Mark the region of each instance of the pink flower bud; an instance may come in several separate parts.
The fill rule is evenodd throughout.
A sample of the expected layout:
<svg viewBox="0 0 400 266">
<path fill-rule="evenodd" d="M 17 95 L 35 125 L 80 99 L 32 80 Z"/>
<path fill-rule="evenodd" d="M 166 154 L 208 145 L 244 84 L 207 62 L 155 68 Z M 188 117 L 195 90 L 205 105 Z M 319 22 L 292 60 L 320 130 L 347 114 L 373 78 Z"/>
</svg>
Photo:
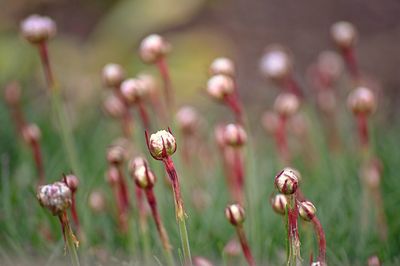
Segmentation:
<svg viewBox="0 0 400 266">
<path fill-rule="evenodd" d="M 174 154 L 177 148 L 175 137 L 169 132 L 165 130 L 161 130 L 151 135 L 149 141 L 149 148 L 151 155 L 155 158 L 159 160 L 165 159 L 165 158 Z"/>
<path fill-rule="evenodd" d="M 126 157 L 126 152 L 124 148 L 118 145 L 116 146 L 112 146 L 108 149 L 107 154 L 107 161 L 111 164 L 115 165 L 119 165 L 123 163 Z"/>
<path fill-rule="evenodd" d="M 128 103 L 133 103 L 137 102 L 149 95 L 150 91 L 140 79 L 135 79 L 131 78 L 133 79 L 128 79 L 122 82 L 121 86 L 121 90 L 122 94 Z"/>
<path fill-rule="evenodd" d="M 245 213 L 243 208 L 240 204 L 236 203 L 238 204 L 232 204 L 227 206 L 225 210 L 225 215 L 229 222 L 233 225 L 238 226 L 236 225 L 240 225 L 244 222 L 245 218 Z"/>
<path fill-rule="evenodd" d="M 143 62 L 152 64 L 159 60 L 161 58 L 165 56 L 170 50 L 170 45 L 164 38 L 159 35 L 155 34 L 152 34 L 143 39 L 140 45 L 139 52 L 140 56 L 143 61 Z"/>
<path fill-rule="evenodd" d="M 324 51 L 319 54 L 317 61 L 317 65 L 319 73 L 325 78 L 329 79 L 330 80 L 335 80 L 340 76 L 343 71 L 344 66 L 343 61 L 339 54 L 335 52 L 329 51 Z"/>
<path fill-rule="evenodd" d="M 316 207 L 309 201 L 302 201 L 304 202 L 300 202 L 298 206 L 299 211 L 299 215 L 303 220 L 308 221 L 312 220 L 315 216 L 316 212 Z"/>
<path fill-rule="evenodd" d="M 300 105 L 300 101 L 298 97 L 294 94 L 292 93 L 283 93 L 279 94 L 275 101 L 274 105 L 274 109 L 280 116 L 287 117 L 294 115 L 299 109 Z"/>
<path fill-rule="evenodd" d="M 89 206 L 91 209 L 93 211 L 97 213 L 103 212 L 105 209 L 106 203 L 104 194 L 100 191 L 94 191 L 90 193 L 89 198 Z"/>
<path fill-rule="evenodd" d="M 333 24 L 331 28 L 331 34 L 333 39 L 338 46 L 343 49 L 347 49 L 351 47 L 355 44 L 357 37 L 357 31 L 353 24 L 349 22 L 344 21 L 340 21 Z"/>
<path fill-rule="evenodd" d="M 270 79 L 277 80 L 281 80 L 286 78 L 290 74 L 292 67 L 292 61 L 286 49 L 281 46 L 277 45 L 274 45 L 267 47 L 265 52 L 260 61 L 260 65 L 259 65 L 261 73 L 266 77 Z"/>
<path fill-rule="evenodd" d="M 244 129 L 241 125 L 237 124 L 227 124 L 229 125 L 225 126 L 224 133 L 224 140 L 227 145 L 235 147 L 239 147 L 244 145 L 246 143 L 247 139 L 247 135 Z"/>
<path fill-rule="evenodd" d="M 235 66 L 232 60 L 228 58 L 222 57 L 221 57 L 214 59 L 214 60 L 211 64 L 209 69 L 210 75 L 219 75 L 219 74 L 228 76 L 233 77 L 235 76 Z"/>
<path fill-rule="evenodd" d="M 72 196 L 70 188 L 63 182 L 57 182 L 48 185 L 40 186 L 38 189 L 37 194 L 37 198 L 40 204 L 51 211 L 53 215 L 58 215 L 67 210 L 71 206 L 72 202 Z"/>
<path fill-rule="evenodd" d="M 148 92 L 151 94 L 157 90 L 158 86 L 156 79 L 151 75 L 149 74 L 143 73 L 141 73 L 137 75 L 137 79 L 139 79 L 142 83 L 143 87 L 147 89 L 146 90 L 150 91 Z"/>
<path fill-rule="evenodd" d="M 107 113 L 111 116 L 117 118 L 121 117 L 126 111 L 126 108 L 124 104 L 119 97 L 115 96 L 116 95 L 112 95 L 108 97 L 107 97 L 104 103 L 104 108 Z"/>
<path fill-rule="evenodd" d="M 223 75 L 215 75 L 208 80 L 207 87 L 207 91 L 210 96 L 218 100 L 222 100 L 225 96 L 232 94 L 234 91 L 234 83 L 231 77 L 230 77 Z"/>
<path fill-rule="evenodd" d="M 137 158 L 132 159 L 129 165 L 129 169 L 132 177 L 136 185 L 143 189 L 148 189 L 152 188 L 155 184 L 156 180 L 156 177 L 152 171 L 148 168 L 147 163 L 144 158 L 140 157 L 135 157 Z"/>
<path fill-rule="evenodd" d="M 70 189 L 72 193 L 76 192 L 77 188 L 78 190 L 79 183 L 79 179 L 74 175 L 70 174 L 65 176 L 65 182 Z"/>
<path fill-rule="evenodd" d="M 207 259 L 203 257 L 202 257 L 197 256 L 193 258 L 193 266 L 213 266 L 213 263 Z"/>
<path fill-rule="evenodd" d="M 37 44 L 48 40 L 56 34 L 56 25 L 52 19 L 48 17 L 44 16 L 36 15 L 31 15 L 22 21 L 20 26 L 23 37 L 33 44 Z"/>
<path fill-rule="evenodd" d="M 107 87 L 113 88 L 117 88 L 121 84 L 125 77 L 125 72 L 121 65 L 112 63 L 109 63 L 103 67 L 102 73 L 102 77 L 104 85 Z"/>
<path fill-rule="evenodd" d="M 278 194 L 271 198 L 271 205 L 273 209 L 276 213 L 284 215 L 286 211 L 287 205 L 287 199 L 285 195 L 283 194 Z"/>
<path fill-rule="evenodd" d="M 289 168 L 284 168 L 275 178 L 275 185 L 280 193 L 287 195 L 289 195 L 295 193 L 297 189 L 299 181 L 299 178 L 296 170 Z"/>
<path fill-rule="evenodd" d="M 364 87 L 359 87 L 352 91 L 348 97 L 348 105 L 354 114 L 370 114 L 374 112 L 376 108 L 376 104 L 377 105 L 375 96 L 372 91 L 368 88 Z"/>
<path fill-rule="evenodd" d="M 196 130 L 199 124 L 199 116 L 195 108 L 190 106 L 182 106 L 178 111 L 176 115 L 176 120 L 178 125 L 182 131 L 184 133 L 189 135 L 193 134 Z"/>
<path fill-rule="evenodd" d="M 22 130 L 22 136 L 25 142 L 29 144 L 31 144 L 39 141 L 41 137 L 41 131 L 39 127 L 35 124 L 27 124 L 29 125 L 25 125 Z"/>
</svg>

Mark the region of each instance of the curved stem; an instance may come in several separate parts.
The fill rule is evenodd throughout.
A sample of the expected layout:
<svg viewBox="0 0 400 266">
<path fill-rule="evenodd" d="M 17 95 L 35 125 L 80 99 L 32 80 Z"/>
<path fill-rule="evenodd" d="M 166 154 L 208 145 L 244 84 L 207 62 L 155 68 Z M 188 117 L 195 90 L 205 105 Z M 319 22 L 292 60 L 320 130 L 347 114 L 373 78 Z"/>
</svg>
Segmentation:
<svg viewBox="0 0 400 266">
<path fill-rule="evenodd" d="M 165 57 L 161 57 L 156 63 L 164 83 L 164 90 L 166 102 L 167 107 L 168 106 L 169 111 L 173 110 L 174 102 L 174 100 L 172 88 L 172 83 L 169 72 L 168 65 L 167 65 Z"/>
<path fill-rule="evenodd" d="M 78 247 L 79 243 L 72 231 L 69 224 L 68 218 L 66 212 L 63 212 L 58 216 L 61 224 L 64 240 L 67 248 L 70 255 L 71 260 L 71 264 L 74 266 L 80 266 L 80 264 L 76 248 Z"/>
<path fill-rule="evenodd" d="M 239 239 L 244 255 L 246 259 L 246 260 L 250 266 L 254 266 L 255 264 L 255 262 L 250 249 L 247 239 L 245 235 L 244 230 L 242 225 L 238 225 L 237 224 L 236 229 Z"/>
<path fill-rule="evenodd" d="M 319 253 L 318 257 L 318 261 L 324 264 L 321 265 L 325 265 L 326 259 L 326 241 L 324 231 L 321 224 L 319 220 L 315 215 L 314 218 L 311 220 L 314 226 L 315 231 L 318 238 Z"/>
</svg>

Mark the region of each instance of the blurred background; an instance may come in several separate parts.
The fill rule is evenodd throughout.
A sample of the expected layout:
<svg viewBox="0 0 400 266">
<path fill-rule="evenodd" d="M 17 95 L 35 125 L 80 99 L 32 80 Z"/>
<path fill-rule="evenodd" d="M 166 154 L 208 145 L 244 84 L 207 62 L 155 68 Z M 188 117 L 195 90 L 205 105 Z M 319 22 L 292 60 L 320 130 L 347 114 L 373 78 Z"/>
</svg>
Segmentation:
<svg viewBox="0 0 400 266">
<path fill-rule="evenodd" d="M 172 75 L 178 91 L 178 101 L 200 104 L 206 100 L 201 90 L 207 79 L 207 66 L 215 56 L 230 56 L 237 62 L 240 93 L 245 103 L 253 103 L 251 108 L 262 109 L 273 100 L 267 94 L 276 92 L 259 73 L 258 62 L 265 46 L 272 43 L 280 43 L 292 50 L 295 61 L 295 72 L 306 91 L 310 93 L 304 80 L 306 69 L 322 50 L 335 49 L 329 34 L 330 25 L 339 20 L 347 20 L 355 24 L 359 31 L 357 54 L 361 67 L 366 74 L 373 77 L 390 97 L 383 105 L 389 119 L 393 119 L 400 105 L 398 64 L 400 66 L 400 18 L 400 2 L 396 0 L 368 1 L 362 0 L 332 0 L 328 1 L 306 0 L 298 3 L 288 0 L 210 0 L 123 0 L 119 1 L 95 0 L 3 0 L 0 12 L 0 85 L 14 79 L 24 80 L 32 86 L 38 83 L 32 80 L 32 69 L 37 69 L 36 76 L 41 84 L 40 68 L 31 66 L 39 63 L 36 53 L 19 35 L 19 22 L 31 13 L 51 16 L 57 22 L 59 34 L 51 43 L 51 51 L 57 75 L 67 94 L 68 99 L 83 107 L 101 87 L 99 74 L 104 63 L 115 62 L 124 65 L 132 76 L 145 67 L 140 61 L 136 52 L 140 39 L 150 33 L 156 32 L 165 36 L 172 44 L 174 49 L 169 59 L 172 69 Z"/>
</svg>

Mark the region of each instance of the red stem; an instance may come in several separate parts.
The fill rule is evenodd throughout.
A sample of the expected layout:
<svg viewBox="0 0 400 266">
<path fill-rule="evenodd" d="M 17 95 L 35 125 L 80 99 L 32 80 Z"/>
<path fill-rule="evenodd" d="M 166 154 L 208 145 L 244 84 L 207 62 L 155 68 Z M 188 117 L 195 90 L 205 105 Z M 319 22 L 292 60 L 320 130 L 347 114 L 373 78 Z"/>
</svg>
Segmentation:
<svg viewBox="0 0 400 266">
<path fill-rule="evenodd" d="M 244 255 L 247 261 L 250 266 L 255 266 L 255 262 L 253 257 L 244 232 L 242 225 L 238 225 L 237 224 L 236 229 L 239 239 Z"/>
<path fill-rule="evenodd" d="M 156 63 L 164 83 L 164 90 L 166 102 L 167 105 L 170 110 L 174 104 L 173 94 L 172 89 L 172 83 L 171 81 L 167 63 L 166 62 L 165 57 L 161 57 Z"/>
<path fill-rule="evenodd" d="M 363 113 L 358 113 L 356 119 L 357 119 L 358 131 L 359 136 L 362 147 L 363 147 L 367 148 L 369 144 L 368 127 L 367 119 L 367 115 Z"/>
<path fill-rule="evenodd" d="M 126 216 L 124 212 L 123 203 L 119 190 L 118 186 L 117 185 L 113 185 L 112 187 L 113 191 L 117 206 L 117 216 L 118 220 L 119 228 L 121 232 L 126 232 L 127 230 Z"/>
<path fill-rule="evenodd" d="M 287 117 L 283 116 L 279 116 L 279 123 L 278 127 L 276 131 L 276 140 L 279 154 L 284 163 L 288 163 L 290 160 L 288 145 L 286 135 L 286 131 Z"/>
<path fill-rule="evenodd" d="M 359 79 L 360 75 L 358 66 L 357 61 L 354 54 L 354 49 L 352 48 L 348 48 L 346 49 L 342 49 L 342 53 L 345 61 L 352 77 L 354 81 L 360 80 Z"/>
<path fill-rule="evenodd" d="M 185 214 L 184 211 L 183 201 L 182 200 L 179 182 L 178 176 L 175 169 L 174 164 L 171 158 L 169 156 L 164 159 L 163 160 L 164 165 L 171 181 L 173 187 L 173 191 L 175 196 L 175 203 L 177 219 L 178 218 L 182 220 Z"/>
<path fill-rule="evenodd" d="M 76 227 L 78 233 L 79 231 L 80 233 L 80 224 L 76 207 L 76 200 L 75 193 L 72 194 L 72 199 L 71 212 L 72 218 Z"/>
<path fill-rule="evenodd" d="M 315 215 L 314 218 L 311 220 L 314 226 L 315 232 L 318 238 L 319 251 L 318 260 L 319 261 L 325 265 L 326 259 L 326 241 L 324 231 L 321 224 L 319 220 Z"/>
<path fill-rule="evenodd" d="M 236 186 L 238 199 L 239 203 L 243 204 L 244 175 L 243 163 L 240 151 L 239 149 L 235 149 L 234 148 L 233 153 L 234 158 L 232 167 L 236 176 L 235 184 Z"/>
<path fill-rule="evenodd" d="M 234 94 L 230 95 L 228 95 L 224 97 L 224 100 L 225 102 L 233 112 L 234 113 L 236 122 L 240 124 L 243 124 L 243 119 L 242 108 L 238 100 L 238 97 Z"/>
<path fill-rule="evenodd" d="M 170 250 L 172 248 L 170 244 L 168 236 L 161 220 L 157 207 L 157 202 L 152 188 L 145 190 L 146 197 L 151 209 L 152 215 L 156 225 L 157 230 L 161 240 L 163 246 L 166 250 Z"/>
<path fill-rule="evenodd" d="M 296 82 L 292 76 L 289 76 L 284 82 L 284 87 L 290 92 L 294 94 L 300 98 L 304 97 L 301 91 L 300 87 L 297 82 Z"/>
<path fill-rule="evenodd" d="M 47 43 L 45 42 L 40 42 L 38 45 L 39 52 L 43 67 L 47 83 L 48 87 L 51 89 L 55 89 L 54 82 L 54 78 L 52 72 L 48 54 Z"/>
<path fill-rule="evenodd" d="M 119 193 L 121 198 L 123 211 L 125 213 L 128 211 L 129 207 L 129 198 L 127 185 L 122 171 L 120 167 L 118 167 L 118 172 L 119 176 L 118 180 L 119 180 L 118 186 L 119 184 Z"/>
<path fill-rule="evenodd" d="M 35 162 L 36 167 L 39 178 L 38 185 L 40 185 L 44 184 L 45 178 L 45 171 L 44 169 L 42 157 L 40 145 L 38 141 L 35 141 L 31 143 L 31 147 L 33 155 Z"/>
<path fill-rule="evenodd" d="M 142 101 L 139 101 L 137 104 L 140 116 L 142 123 L 143 126 L 145 130 L 150 130 L 150 122 L 147 110 Z"/>
</svg>

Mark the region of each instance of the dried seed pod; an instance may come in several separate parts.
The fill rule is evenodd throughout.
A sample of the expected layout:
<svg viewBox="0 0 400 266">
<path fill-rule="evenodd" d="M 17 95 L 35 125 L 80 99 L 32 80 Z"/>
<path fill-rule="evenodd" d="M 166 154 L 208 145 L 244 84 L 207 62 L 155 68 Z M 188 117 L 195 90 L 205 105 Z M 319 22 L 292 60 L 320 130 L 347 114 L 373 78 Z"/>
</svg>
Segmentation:
<svg viewBox="0 0 400 266">
<path fill-rule="evenodd" d="M 176 114 L 176 120 L 179 127 L 184 134 L 191 135 L 196 131 L 199 125 L 199 116 L 195 108 L 190 106 L 184 106 L 180 108 Z"/>
<path fill-rule="evenodd" d="M 164 57 L 171 50 L 170 45 L 164 38 L 157 34 L 151 34 L 142 40 L 139 50 L 139 54 L 143 62 L 152 64 L 153 63 L 157 62 L 160 58 Z"/>
<path fill-rule="evenodd" d="M 227 206 L 225 210 L 225 215 L 228 220 L 231 224 L 235 226 L 240 225 L 244 222 L 245 218 L 245 212 L 243 208 L 240 204 L 236 203 L 237 204 L 232 204 Z"/>
<path fill-rule="evenodd" d="M 263 128 L 264 128 L 267 133 L 272 135 L 275 134 L 279 126 L 279 118 L 277 114 L 275 112 L 271 111 L 266 111 L 263 115 L 261 120 Z"/>
<path fill-rule="evenodd" d="M 299 214 L 299 215 L 303 220 L 308 221 L 312 220 L 315 216 L 316 212 L 316 208 L 311 201 L 303 201 L 298 204 Z"/>
<path fill-rule="evenodd" d="M 357 37 L 357 31 L 353 24 L 349 22 L 345 21 L 341 21 L 333 24 L 331 28 L 331 34 L 333 39 L 337 46 L 341 48 L 342 49 L 347 49 L 351 47 L 355 44 Z"/>
<path fill-rule="evenodd" d="M 121 117 L 125 114 L 127 109 L 126 109 L 125 105 L 121 100 L 120 98 L 114 95 L 109 95 L 111 96 L 107 97 L 104 103 L 104 108 L 107 113 L 111 116 L 117 118 Z"/>
<path fill-rule="evenodd" d="M 50 210 L 53 215 L 59 215 L 70 207 L 72 203 L 72 194 L 70 188 L 63 182 L 55 182 L 55 183 L 38 187 L 37 194 L 37 198 L 40 204 L 44 207 Z"/>
<path fill-rule="evenodd" d="M 193 258 L 193 266 L 213 266 L 213 263 L 207 259 L 203 257 L 197 256 Z"/>
<path fill-rule="evenodd" d="M 29 144 L 31 144 L 39 141 L 41 137 L 41 131 L 39 127 L 35 124 L 27 124 L 29 125 L 25 125 L 22 129 L 22 136 L 25 142 Z"/>
<path fill-rule="evenodd" d="M 241 125 L 237 124 L 229 124 L 225 126 L 224 131 L 224 141 L 227 145 L 235 147 L 240 147 L 244 145 L 246 143 L 247 139 L 247 135 L 244 129 Z"/>
<path fill-rule="evenodd" d="M 75 175 L 69 174 L 71 175 L 66 175 L 64 181 L 70 189 L 72 193 L 75 193 L 78 188 L 79 184 L 79 180 Z"/>
<path fill-rule="evenodd" d="M 57 31 L 55 22 L 51 18 L 34 14 L 35 15 L 31 15 L 22 21 L 20 26 L 22 35 L 23 37 L 33 44 L 37 44 L 48 40 L 53 37 Z"/>
<path fill-rule="evenodd" d="M 232 94 L 234 91 L 234 82 L 231 77 L 223 75 L 216 75 L 211 77 L 208 81 L 207 86 L 207 91 L 210 96 L 218 100 L 222 100 L 225 97 Z"/>
<path fill-rule="evenodd" d="M 291 93 L 283 93 L 279 94 L 274 103 L 274 109 L 276 113 L 283 117 L 288 117 L 294 115 L 299 109 L 300 105 L 300 101 L 298 97 L 295 94 Z"/>
<path fill-rule="evenodd" d="M 292 194 L 296 192 L 298 186 L 299 180 L 298 172 L 296 170 L 289 168 L 284 168 L 275 178 L 275 185 L 280 193 L 287 195 L 288 195 Z"/>
<path fill-rule="evenodd" d="M 276 213 L 284 215 L 286 212 L 287 203 L 287 199 L 285 195 L 283 194 L 278 194 L 271 198 L 270 202 L 273 209 Z"/>
<path fill-rule="evenodd" d="M 288 77 L 292 70 L 292 62 L 291 58 L 285 48 L 281 46 L 277 45 L 274 45 L 267 47 L 265 52 L 260 61 L 259 67 L 262 74 L 266 77 L 273 80 L 282 80 Z"/>
<path fill-rule="evenodd" d="M 103 82 L 106 87 L 113 88 L 118 88 L 123 81 L 125 77 L 125 72 L 122 66 L 118 64 L 112 63 L 108 63 L 110 64 L 105 65 L 102 70 L 102 76 Z"/>
<path fill-rule="evenodd" d="M 214 59 L 209 68 L 209 71 L 210 75 L 219 75 L 219 74 L 228 76 L 233 77 L 235 76 L 235 66 L 232 60 L 228 58 L 223 57 L 219 57 L 219 58 Z"/>
<path fill-rule="evenodd" d="M 363 87 L 357 87 L 356 89 L 352 91 L 348 97 L 348 106 L 352 111 L 355 114 L 364 114 L 368 115 L 374 112 L 376 108 L 376 99 L 374 94 L 369 88 Z"/>
<path fill-rule="evenodd" d="M 165 159 L 165 158 L 174 154 L 177 148 L 175 137 L 169 132 L 165 130 L 161 130 L 151 135 L 149 141 L 149 148 L 151 155 L 155 158 L 159 160 Z"/>
<path fill-rule="evenodd" d="M 97 213 L 100 213 L 104 211 L 106 206 L 106 203 L 104 194 L 100 191 L 94 191 L 90 193 L 88 203 L 91 210 Z"/>
<path fill-rule="evenodd" d="M 127 102 L 132 103 L 138 102 L 144 98 L 149 95 L 150 91 L 149 91 L 148 87 L 146 87 L 142 80 L 133 78 L 126 80 L 122 82 L 121 87 L 121 92 Z"/>
<path fill-rule="evenodd" d="M 112 147 L 108 148 L 107 155 L 107 161 L 110 163 L 108 164 L 117 165 L 121 165 L 124 161 L 126 157 L 126 152 L 124 148 L 121 146 L 117 145 L 115 146 L 110 146 Z"/>
</svg>

